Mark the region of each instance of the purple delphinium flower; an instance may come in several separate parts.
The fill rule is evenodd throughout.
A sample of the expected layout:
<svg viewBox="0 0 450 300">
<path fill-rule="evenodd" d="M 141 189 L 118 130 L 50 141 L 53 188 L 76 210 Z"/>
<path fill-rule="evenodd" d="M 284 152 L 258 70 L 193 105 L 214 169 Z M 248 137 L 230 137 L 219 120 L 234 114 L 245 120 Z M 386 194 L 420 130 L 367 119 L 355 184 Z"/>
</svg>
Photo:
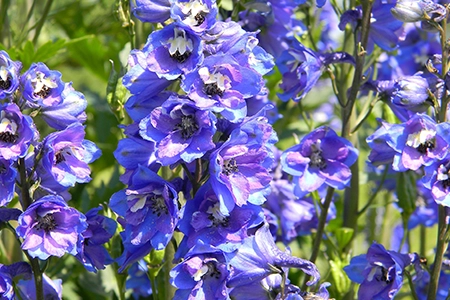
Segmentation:
<svg viewBox="0 0 450 300">
<path fill-rule="evenodd" d="M 254 281 L 258 281 L 263 279 L 271 274 L 283 274 L 283 268 L 297 268 L 314 278 L 307 283 L 309 285 L 315 284 L 320 278 L 319 272 L 314 264 L 307 260 L 291 256 L 289 252 L 282 252 L 275 244 L 274 239 L 269 230 L 269 226 L 266 224 L 257 230 L 254 236 L 246 238 L 236 251 L 229 253 L 224 252 L 231 272 L 227 285 L 230 287 L 235 287 L 249 284 Z"/>
<path fill-rule="evenodd" d="M 117 227 L 117 223 L 113 219 L 97 214 L 103 208 L 99 207 L 90 210 L 85 214 L 88 227 L 82 234 L 83 238 L 84 239 L 79 252 L 75 257 L 83 264 L 88 271 L 93 272 L 97 272 L 98 269 L 104 269 L 106 265 L 111 264 L 113 261 L 108 252 L 103 246 L 103 244 L 107 243 L 115 233 Z"/>
<path fill-rule="evenodd" d="M 179 230 L 183 232 L 187 239 L 187 246 L 190 248 L 194 246 L 198 240 L 210 245 L 215 246 L 229 242 L 240 242 L 243 238 L 247 237 L 247 229 L 262 223 L 264 219 L 263 211 L 260 206 L 249 204 L 240 207 L 236 206 L 227 216 L 220 212 L 220 203 L 211 187 L 209 183 L 205 183 L 199 190 L 193 199 L 188 201 L 181 211 L 183 216 L 178 225 Z"/>
<path fill-rule="evenodd" d="M 61 95 L 65 87 L 64 83 L 61 79 L 62 74 L 58 71 L 51 70 L 43 63 L 33 63 L 30 67 L 21 77 L 21 87 L 23 98 L 27 101 L 27 105 L 30 107 L 36 108 L 40 106 L 50 106 L 55 103 L 59 103 Z"/>
<path fill-rule="evenodd" d="M 11 60 L 7 52 L 2 50 L 0 53 L 0 99 L 10 98 L 15 92 L 19 86 L 20 75 L 20 71 L 22 67 L 21 62 L 17 61 L 16 62 Z"/>
<path fill-rule="evenodd" d="M 16 299 L 14 289 L 13 282 L 13 278 L 17 276 L 22 276 L 25 278 L 29 278 L 32 276 L 32 272 L 31 268 L 29 264 L 25 262 L 18 262 L 10 265 L 6 265 L 0 264 L 0 299 L 5 300 L 11 300 Z"/>
<path fill-rule="evenodd" d="M 23 238 L 22 249 L 27 251 L 32 256 L 44 260 L 51 256 L 63 256 L 66 252 L 75 255 L 80 251 L 80 245 L 83 240 L 82 233 L 87 229 L 86 216 L 75 209 L 68 206 L 64 199 L 59 196 L 48 195 L 31 204 L 19 217 L 16 231 L 19 237 Z"/>
<path fill-rule="evenodd" d="M 352 146 L 350 142 L 343 138 L 338 136 L 333 130 L 328 127 L 322 126 L 305 136 L 298 145 L 295 145 L 284 152 L 281 157 L 282 170 L 293 176 L 293 181 L 295 188 L 294 192 L 298 197 L 302 197 L 308 193 L 316 190 L 325 184 L 337 189 L 343 189 L 349 184 L 351 176 L 350 166 L 357 160 L 358 150 Z"/>
<path fill-rule="evenodd" d="M 0 158 L 0 206 L 5 206 L 13 199 L 14 195 L 15 182 L 17 174 L 17 170 L 13 165 L 13 160 L 5 160 Z"/>
<path fill-rule="evenodd" d="M 152 72 L 156 73 L 160 77 L 162 77 L 168 80 L 173 80 L 177 78 L 182 74 L 186 74 L 197 68 L 203 61 L 203 45 L 199 36 L 192 32 L 187 28 L 182 27 L 175 23 L 171 23 L 160 30 L 156 31 L 149 35 L 147 42 L 142 50 L 145 56 L 146 54 L 147 69 Z"/>
<path fill-rule="evenodd" d="M 170 0 L 172 6 L 171 9 L 171 18 L 178 22 L 183 24 L 188 27 L 192 30 L 199 33 L 206 31 L 210 28 L 215 24 L 218 10 L 216 3 L 216 0 Z"/>
<path fill-rule="evenodd" d="M 42 274 L 43 287 L 44 297 L 45 299 L 54 300 L 62 299 L 62 280 L 60 279 L 53 280 L 46 275 L 47 274 Z M 17 284 L 18 292 L 22 299 L 36 299 L 36 292 L 35 281 L 33 277 L 32 279 L 28 280 L 20 280 Z"/>
<path fill-rule="evenodd" d="M 266 122 L 268 120 L 258 114 L 245 120 L 240 126 L 233 130 L 227 140 L 216 150 L 210 156 L 210 163 L 209 168 L 211 185 L 217 196 L 220 202 L 220 211 L 226 215 L 233 210 L 235 205 L 242 206 L 248 202 L 257 205 L 261 205 L 265 200 L 264 196 L 269 192 L 270 188 L 269 184 L 272 178 L 270 171 L 273 161 L 272 146 L 277 141 L 277 137 L 271 125 Z"/>
<path fill-rule="evenodd" d="M 178 300 L 189 299 L 229 299 L 228 293 L 227 282 L 229 274 L 228 266 L 222 251 L 209 245 L 198 244 L 186 254 L 183 261 L 174 267 L 170 272 L 170 283 L 177 288 L 174 299 Z"/>
<path fill-rule="evenodd" d="M 149 242 L 151 247 L 157 250 L 163 249 L 170 240 L 178 220 L 177 193 L 173 187 L 154 172 L 140 165 L 130 177 L 128 184 L 128 188 L 113 194 L 110 200 L 110 206 L 112 210 L 125 219 L 123 239 L 125 243 L 129 243 L 136 246 L 144 245 Z"/>
<path fill-rule="evenodd" d="M 171 97 L 160 107 L 154 109 L 149 116 L 143 119 L 139 124 L 140 130 L 140 135 L 146 140 L 155 142 L 156 155 L 160 163 L 165 166 L 173 164 L 181 160 L 189 164 L 196 159 L 201 157 L 208 151 L 215 148 L 213 137 L 216 131 L 216 117 L 212 112 L 200 109 L 189 99 L 178 97 Z"/>
<path fill-rule="evenodd" d="M 358 299 L 362 300 L 381 299 L 393 299 L 403 285 L 403 272 L 406 267 L 416 262 L 417 254 L 402 254 L 394 251 L 386 250 L 382 244 L 373 243 L 366 254 L 360 255 L 352 258 L 350 265 L 344 267 L 344 270 L 352 281 L 356 282 L 361 284 L 358 293 Z"/>
<path fill-rule="evenodd" d="M 125 285 L 126 289 L 131 289 L 133 292 L 133 297 L 137 300 L 141 297 L 147 297 L 151 295 L 152 291 L 151 284 L 148 273 L 148 268 L 146 263 L 144 260 L 140 260 L 132 265 L 127 271 L 128 275 Z"/>
<path fill-rule="evenodd" d="M 101 154 L 100 149 L 92 142 L 84 139 L 85 133 L 83 124 L 78 123 L 73 123 L 63 130 L 49 134 L 44 140 L 41 147 L 37 151 L 38 155 L 43 155 L 36 170 L 41 180 L 41 186 L 55 192 L 65 191 L 76 183 L 85 183 L 91 181 L 89 164 L 98 158 Z"/>
<path fill-rule="evenodd" d="M 195 101 L 197 106 L 201 108 L 211 109 L 215 112 L 220 112 L 224 118 L 233 122 L 239 122 L 247 115 L 245 99 L 256 95 L 261 91 L 263 82 L 261 75 L 251 68 L 242 66 L 232 57 L 228 55 L 214 55 L 206 57 L 202 67 L 186 75 L 181 84 L 182 89 L 186 92 L 191 99 Z"/>
<path fill-rule="evenodd" d="M 429 190 L 432 197 L 438 204 L 445 206 L 450 207 L 450 157 L 446 152 L 446 156 L 442 159 L 433 161 L 431 165 L 424 167 L 424 172 L 425 174 L 420 183 L 427 189 Z"/>
<path fill-rule="evenodd" d="M 27 152 L 30 145 L 38 135 L 31 117 L 22 114 L 19 107 L 13 103 L 7 103 L 0 105 L 0 157 L 6 160 L 14 159 L 15 160 L 26 155 Z"/>
<path fill-rule="evenodd" d="M 383 120 L 379 119 L 380 127 L 371 135 L 366 139 L 367 144 L 370 146 L 371 150 L 368 159 L 373 166 L 377 166 L 385 164 L 392 164 L 396 151 L 389 145 L 393 144 L 392 137 L 399 134 L 404 131 L 404 126 L 400 124 L 392 124 L 388 123 Z"/>
<path fill-rule="evenodd" d="M 169 0 L 133 0 L 135 1 L 130 1 L 132 13 L 142 22 L 160 23 L 166 22 L 165 21 L 170 18 L 170 11 L 171 5 Z"/>
<path fill-rule="evenodd" d="M 390 11 L 395 5 L 392 3 L 386 3 L 381 0 L 376 0 L 373 5 L 371 15 L 371 21 L 369 33 L 369 42 L 367 51 L 372 53 L 373 45 L 374 43 L 384 50 L 389 51 L 393 50 L 398 46 L 399 41 L 403 40 L 405 34 L 402 27 L 403 23 L 395 18 Z M 344 12 L 341 16 L 339 25 L 339 29 L 343 31 L 347 24 L 351 24 L 354 29 L 356 29 L 357 25 L 362 19 L 362 7 L 358 5 L 355 9 Z"/>
</svg>

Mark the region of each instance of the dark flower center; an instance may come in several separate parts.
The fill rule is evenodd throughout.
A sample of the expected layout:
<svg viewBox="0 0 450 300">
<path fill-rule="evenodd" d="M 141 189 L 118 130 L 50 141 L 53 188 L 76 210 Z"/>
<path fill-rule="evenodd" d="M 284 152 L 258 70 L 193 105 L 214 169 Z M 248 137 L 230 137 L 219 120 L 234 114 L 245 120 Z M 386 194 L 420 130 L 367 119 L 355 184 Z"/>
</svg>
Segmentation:
<svg viewBox="0 0 450 300">
<path fill-rule="evenodd" d="M 61 152 L 57 152 L 55 156 L 55 164 L 58 164 L 64 161 L 65 161 L 65 157 L 64 156 Z"/>
<path fill-rule="evenodd" d="M 208 219 L 212 222 L 212 226 L 215 227 L 220 226 L 224 227 L 228 227 L 230 219 L 229 216 L 224 216 L 220 211 L 220 205 L 217 204 L 212 206 L 207 210 L 208 215 L 209 213 Z"/>
<path fill-rule="evenodd" d="M 39 97 L 43 99 L 48 97 L 51 91 L 51 88 L 45 85 L 41 88 L 41 90 L 32 94 L 36 97 Z"/>
<path fill-rule="evenodd" d="M 432 140 L 428 140 L 425 142 L 420 144 L 416 149 L 419 153 L 424 154 L 425 154 L 430 150 L 434 149 L 435 145 L 435 142 L 433 138 Z"/>
<path fill-rule="evenodd" d="M 183 139 L 187 139 L 191 137 L 198 131 L 199 127 L 195 121 L 193 116 L 191 115 L 185 116 L 187 115 L 183 115 L 181 118 L 181 122 L 175 125 L 175 129 L 181 131 L 181 135 Z"/>
<path fill-rule="evenodd" d="M 165 203 L 165 199 L 160 195 L 152 195 L 149 200 L 150 200 L 150 206 L 153 214 L 156 214 L 159 218 L 161 215 L 162 214 L 168 214 L 168 209 Z"/>
<path fill-rule="evenodd" d="M 207 14 L 207 13 L 202 11 L 200 12 L 196 15 L 195 16 L 194 18 L 197 23 L 195 26 L 199 26 L 204 23 L 205 19 L 205 18 Z"/>
<path fill-rule="evenodd" d="M 223 96 L 223 92 L 218 86 L 216 82 L 212 83 L 204 84 L 203 90 L 207 95 L 211 96 L 220 95 L 218 96 Z"/>
<path fill-rule="evenodd" d="M 375 278 L 379 281 L 382 281 L 387 283 L 388 285 L 391 281 L 388 269 L 384 268 L 385 267 L 380 267 L 381 271 L 381 272 L 380 276 L 378 276 Z"/>
<path fill-rule="evenodd" d="M 5 79 L 7 80 L 4 80 L 0 78 L 0 89 L 5 90 L 9 89 L 11 86 L 12 84 L 11 79 L 9 76 Z"/>
<path fill-rule="evenodd" d="M 317 167 L 321 170 L 327 167 L 327 164 L 325 160 L 322 155 L 322 151 L 320 148 L 320 143 L 316 144 L 312 144 L 311 147 L 310 163 L 308 164 L 312 167 Z"/>
<path fill-rule="evenodd" d="M 208 269 L 207 273 L 204 275 L 203 276 L 203 277 L 207 275 L 216 279 L 220 279 L 221 273 L 218 269 L 215 262 L 210 261 L 206 263 L 206 265 Z"/>
<path fill-rule="evenodd" d="M 228 176 L 239 171 L 236 161 L 234 158 L 230 158 L 232 159 L 226 160 L 224 161 L 222 167 L 222 173 Z"/>
<path fill-rule="evenodd" d="M 34 227 L 38 230 L 42 230 L 41 229 L 47 232 L 54 230 L 57 226 L 57 224 L 52 214 L 47 214 L 43 217 L 38 216 L 37 219 L 38 224 Z"/>
<path fill-rule="evenodd" d="M 8 131 L 5 131 L 0 133 L 0 141 L 7 143 L 15 143 L 17 141 L 18 137 L 18 135 Z"/>
<path fill-rule="evenodd" d="M 191 54 L 192 53 L 186 50 L 183 54 L 181 54 L 178 49 L 174 54 L 170 55 L 170 56 L 178 62 L 181 63 L 185 62 L 190 56 Z"/>
</svg>

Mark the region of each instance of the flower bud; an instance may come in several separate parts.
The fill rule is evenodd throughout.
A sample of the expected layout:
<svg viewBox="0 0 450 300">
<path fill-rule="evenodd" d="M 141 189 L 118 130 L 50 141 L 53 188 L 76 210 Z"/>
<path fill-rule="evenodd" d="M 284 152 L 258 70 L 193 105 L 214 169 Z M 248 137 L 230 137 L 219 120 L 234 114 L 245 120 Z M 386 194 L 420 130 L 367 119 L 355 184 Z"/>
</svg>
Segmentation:
<svg viewBox="0 0 450 300">
<path fill-rule="evenodd" d="M 396 3 L 395 8 L 391 8 L 391 12 L 394 16 L 396 18 L 405 23 L 411 22 L 415 22 L 420 21 L 424 19 L 424 14 L 422 2 L 421 0 L 401 0 Z"/>
</svg>

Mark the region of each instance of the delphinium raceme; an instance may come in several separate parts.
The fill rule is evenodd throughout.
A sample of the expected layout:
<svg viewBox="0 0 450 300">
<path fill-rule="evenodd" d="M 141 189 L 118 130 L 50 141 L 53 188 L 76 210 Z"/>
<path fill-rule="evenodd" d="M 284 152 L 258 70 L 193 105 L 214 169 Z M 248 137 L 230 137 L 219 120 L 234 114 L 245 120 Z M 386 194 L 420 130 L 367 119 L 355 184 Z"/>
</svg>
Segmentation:
<svg viewBox="0 0 450 300">
<path fill-rule="evenodd" d="M 61 257 L 67 253 L 73 255 L 90 271 L 95 272 L 99 269 L 104 269 L 112 260 L 103 246 L 114 234 L 117 224 L 111 219 L 97 214 L 100 207 L 84 214 L 68 204 L 71 197 L 68 189 L 78 183 L 85 183 L 91 181 L 89 164 L 101 155 L 100 149 L 92 142 L 85 139 L 84 126 L 87 102 L 84 95 L 73 89 L 72 84 L 61 81 L 62 73 L 51 70 L 43 63 L 33 63 L 28 70 L 22 73 L 22 64 L 18 61 L 13 61 L 5 51 L 0 51 L 0 141 L 1 183 L 0 187 L 2 216 L 0 221 L 3 229 L 11 229 L 30 263 L 18 262 L 2 268 L 0 296 L 4 299 L 16 299 L 17 292 L 13 288 L 13 280 L 21 274 L 23 279 L 15 284 L 22 299 L 58 299 L 62 297 L 61 280 L 53 281 L 42 272 L 42 263 L 52 257 Z M 19 208 L 10 207 L 15 197 L 19 199 Z M 12 224 L 11 221 L 17 221 L 17 226 Z"/>
</svg>

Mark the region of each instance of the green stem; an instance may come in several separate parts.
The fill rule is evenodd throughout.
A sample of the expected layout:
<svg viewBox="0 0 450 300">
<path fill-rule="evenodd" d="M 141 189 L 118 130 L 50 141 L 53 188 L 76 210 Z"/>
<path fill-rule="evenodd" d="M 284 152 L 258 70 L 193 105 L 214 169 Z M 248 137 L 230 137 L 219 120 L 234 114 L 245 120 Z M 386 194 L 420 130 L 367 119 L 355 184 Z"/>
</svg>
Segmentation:
<svg viewBox="0 0 450 300">
<path fill-rule="evenodd" d="M 165 276 L 164 281 L 165 298 L 163 299 L 173 299 L 176 290 L 174 286 L 171 285 L 170 280 L 170 272 L 173 267 L 173 265 L 172 261 L 175 255 L 175 248 L 173 243 L 169 243 L 166 247 L 165 249 L 164 256 L 164 260 L 165 262 L 163 267 Z"/>
<path fill-rule="evenodd" d="M 372 204 L 376 197 L 383 187 L 384 183 L 386 179 L 389 168 L 387 167 L 386 167 L 383 172 L 380 182 L 377 186 L 376 190 L 372 193 L 371 197 L 363 208 L 358 212 L 358 216 L 362 215 L 370 206 Z"/>
<path fill-rule="evenodd" d="M 447 248 L 446 236 L 448 228 L 445 221 L 446 218 L 445 209 L 442 205 L 439 205 L 439 216 L 438 233 L 437 240 L 436 253 L 434 262 L 431 274 L 430 281 L 428 289 L 428 299 L 436 299 L 436 297 L 443 258 L 444 253 Z"/>
<path fill-rule="evenodd" d="M 412 296 L 414 300 L 419 300 L 419 298 L 414 287 L 414 285 L 411 274 L 410 275 L 409 271 L 405 270 L 404 273 L 406 276 L 408 280 L 411 292 L 411 296 Z"/>
<path fill-rule="evenodd" d="M 327 217 L 329 208 L 332 201 L 333 196 L 335 189 L 331 187 L 328 187 L 327 192 L 323 206 L 320 213 L 319 222 L 316 233 L 313 245 L 312 252 L 311 256 L 309 260 L 314 263 L 316 260 L 320 251 L 320 248 L 322 240 Z M 303 286 L 302 290 L 306 290 L 306 282 L 310 279 L 306 276 Z"/>
<path fill-rule="evenodd" d="M 41 17 L 36 26 L 35 33 L 33 40 L 33 44 L 36 45 L 42 28 L 50 11 L 51 6 L 53 2 L 53 0 L 48 0 L 44 8 L 44 10 Z"/>
<path fill-rule="evenodd" d="M 420 255 L 423 257 L 427 256 L 426 255 L 426 228 L 422 223 L 420 226 Z"/>
</svg>

